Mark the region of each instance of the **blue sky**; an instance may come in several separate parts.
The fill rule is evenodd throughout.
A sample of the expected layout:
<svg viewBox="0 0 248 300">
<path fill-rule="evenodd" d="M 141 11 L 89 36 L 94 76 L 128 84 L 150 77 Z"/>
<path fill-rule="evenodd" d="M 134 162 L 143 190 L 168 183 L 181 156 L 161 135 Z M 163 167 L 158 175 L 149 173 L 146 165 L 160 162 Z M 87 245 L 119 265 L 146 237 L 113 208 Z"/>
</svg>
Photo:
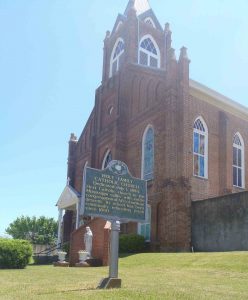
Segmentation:
<svg viewBox="0 0 248 300">
<path fill-rule="evenodd" d="M 0 156 L 0 234 L 4 232 L 9 223 L 21 215 L 57 217 L 57 211 L 55 204 L 66 183 L 67 155 L 68 140 L 71 132 L 79 136 L 94 104 L 94 94 L 101 81 L 103 39 L 107 30 L 111 30 L 118 14 L 123 12 L 128 0 L 116 0 L 0 0 L 0 133 L 1 137 Z M 247 32 L 248 24 L 248 0 L 192 0 L 184 1 L 180 0 L 168 1 L 150 0 L 150 4 L 162 25 L 169 21 L 173 34 L 173 45 L 178 54 L 181 46 L 186 46 L 191 60 L 190 73 L 192 78 L 243 104 L 248 106 L 248 36 Z"/>
</svg>

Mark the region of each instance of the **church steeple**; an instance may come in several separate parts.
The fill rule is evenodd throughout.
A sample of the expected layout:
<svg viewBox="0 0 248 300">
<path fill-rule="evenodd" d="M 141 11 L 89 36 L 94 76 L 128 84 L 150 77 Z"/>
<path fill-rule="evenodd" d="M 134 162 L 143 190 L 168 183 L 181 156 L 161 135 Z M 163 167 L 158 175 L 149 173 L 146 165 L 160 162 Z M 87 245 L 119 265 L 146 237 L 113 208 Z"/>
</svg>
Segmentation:
<svg viewBox="0 0 248 300">
<path fill-rule="evenodd" d="M 151 9 L 150 5 L 149 4 L 148 0 L 129 0 L 128 4 L 124 13 L 124 14 L 126 17 L 130 9 L 135 9 L 136 11 L 137 16 L 138 16 Z"/>
<path fill-rule="evenodd" d="M 161 69 L 166 70 L 173 69 L 175 74 L 178 74 L 176 68 L 178 63 L 175 57 L 174 51 L 171 47 L 171 36 L 172 34 L 168 23 L 166 23 L 165 28 L 162 28 L 160 23 L 149 4 L 149 0 L 125 0 L 128 1 L 124 14 L 119 14 L 112 31 L 108 31 L 104 43 L 103 72 L 102 82 L 105 83 L 128 65 L 139 65 L 152 70 Z M 184 66 L 186 71 L 186 60 L 184 56 L 181 62 L 185 62 Z M 184 50 L 181 52 L 184 54 Z"/>
</svg>

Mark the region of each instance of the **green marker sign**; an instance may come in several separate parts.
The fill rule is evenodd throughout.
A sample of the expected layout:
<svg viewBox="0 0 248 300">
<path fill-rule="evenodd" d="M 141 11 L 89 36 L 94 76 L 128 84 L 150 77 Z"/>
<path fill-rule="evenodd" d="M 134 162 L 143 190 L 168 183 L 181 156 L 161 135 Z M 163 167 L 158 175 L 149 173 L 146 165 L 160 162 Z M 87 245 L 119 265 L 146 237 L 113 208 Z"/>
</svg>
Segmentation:
<svg viewBox="0 0 248 300">
<path fill-rule="evenodd" d="M 104 218 L 110 220 L 132 221 L 141 222 L 146 220 L 147 190 L 146 181 L 135 178 L 131 176 L 126 165 L 120 161 L 111 161 L 105 170 L 98 170 L 87 167 L 86 170 L 82 195 L 82 201 L 81 214 L 86 215 Z"/>
</svg>

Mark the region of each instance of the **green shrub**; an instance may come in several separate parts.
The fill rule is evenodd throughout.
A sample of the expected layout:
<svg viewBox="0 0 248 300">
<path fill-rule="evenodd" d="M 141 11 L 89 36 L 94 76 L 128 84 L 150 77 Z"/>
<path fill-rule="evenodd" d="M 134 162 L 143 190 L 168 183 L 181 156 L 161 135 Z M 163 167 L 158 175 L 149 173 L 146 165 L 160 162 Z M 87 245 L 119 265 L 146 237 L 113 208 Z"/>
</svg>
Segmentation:
<svg viewBox="0 0 248 300">
<path fill-rule="evenodd" d="M 68 242 L 64 242 L 66 243 L 62 244 L 61 250 L 65 251 L 67 254 L 68 255 L 69 255 L 70 249 L 70 243 Z"/>
<path fill-rule="evenodd" d="M 26 267 L 26 266 L 29 262 L 32 256 L 32 248 L 31 244 L 27 241 L 23 240 L 7 239 L 1 239 L 0 237 L 0 268 L 15 269 L 22 269 Z"/>
<path fill-rule="evenodd" d="M 58 261 L 58 255 L 49 256 L 45 255 L 43 256 L 33 256 L 33 264 L 36 265 L 49 265 L 53 263 Z"/>
<path fill-rule="evenodd" d="M 122 234 L 121 236 L 120 234 L 119 245 L 119 252 L 122 253 L 136 253 L 143 252 L 145 249 L 145 239 L 143 236 L 136 234 Z"/>
<path fill-rule="evenodd" d="M 70 242 L 66 242 L 62 245 L 61 250 L 67 253 L 66 255 L 66 259 L 69 259 L 70 253 Z"/>
</svg>

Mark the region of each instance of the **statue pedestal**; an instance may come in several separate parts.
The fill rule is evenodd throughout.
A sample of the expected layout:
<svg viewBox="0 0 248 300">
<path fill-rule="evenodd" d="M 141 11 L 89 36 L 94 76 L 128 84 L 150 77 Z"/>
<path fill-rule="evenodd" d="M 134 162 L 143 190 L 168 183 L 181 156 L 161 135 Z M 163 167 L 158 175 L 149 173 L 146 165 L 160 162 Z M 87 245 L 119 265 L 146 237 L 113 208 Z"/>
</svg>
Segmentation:
<svg viewBox="0 0 248 300">
<path fill-rule="evenodd" d="M 79 262 L 74 265 L 77 267 L 101 267 L 103 264 L 101 259 L 97 259 L 92 258 L 88 259 L 87 259 L 83 262 Z"/>
<path fill-rule="evenodd" d="M 85 267 L 90 267 L 90 266 L 87 262 L 83 261 L 85 262 L 80 262 L 75 264 L 76 267 L 82 267 L 80 268 Z"/>
</svg>

